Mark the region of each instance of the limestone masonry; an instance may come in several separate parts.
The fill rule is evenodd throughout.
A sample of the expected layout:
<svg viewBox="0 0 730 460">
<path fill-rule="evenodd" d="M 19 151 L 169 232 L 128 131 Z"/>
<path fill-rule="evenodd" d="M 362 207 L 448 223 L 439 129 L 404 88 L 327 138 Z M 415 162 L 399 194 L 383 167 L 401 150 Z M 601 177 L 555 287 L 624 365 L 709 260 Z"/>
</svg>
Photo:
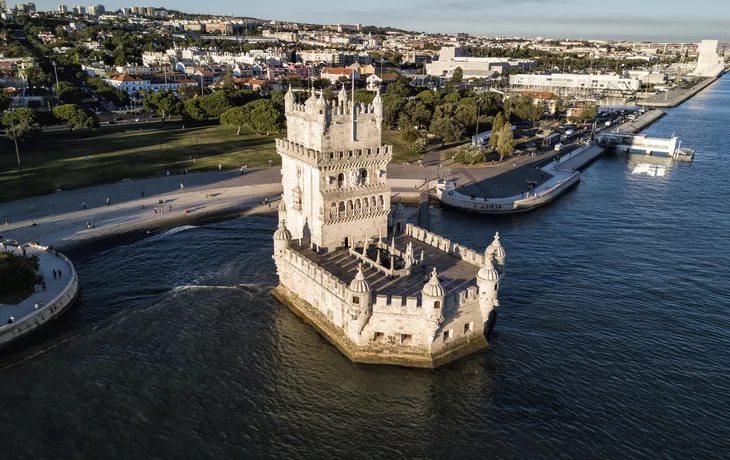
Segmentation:
<svg viewBox="0 0 730 460">
<path fill-rule="evenodd" d="M 495 324 L 498 289 L 505 270 L 505 253 L 497 235 L 483 254 L 406 222 L 402 204 L 391 209 L 390 190 L 386 183 L 387 166 L 392 156 L 392 147 L 381 144 L 383 101 L 379 93 L 369 105 L 352 102 L 343 88 L 332 103 L 313 93 L 304 104 L 297 103 L 291 90 L 286 94 L 287 138 L 277 140 L 277 151 L 281 155 L 283 196 L 279 209 L 279 226 L 274 235 L 274 257 L 280 282 L 273 294 L 310 324 L 353 361 L 424 367 L 435 367 L 487 346 L 487 338 Z"/>
</svg>

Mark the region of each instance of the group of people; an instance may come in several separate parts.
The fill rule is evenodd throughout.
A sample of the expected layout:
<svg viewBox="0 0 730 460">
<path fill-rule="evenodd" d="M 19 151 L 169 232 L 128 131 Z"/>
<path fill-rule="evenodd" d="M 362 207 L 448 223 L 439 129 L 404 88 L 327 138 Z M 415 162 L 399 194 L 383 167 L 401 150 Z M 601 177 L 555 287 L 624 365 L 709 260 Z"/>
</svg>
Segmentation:
<svg viewBox="0 0 730 460">
<path fill-rule="evenodd" d="M 154 210 L 155 214 L 162 214 L 164 211 L 164 206 L 158 206 L 160 207 L 155 207 Z M 170 205 L 168 205 L 168 212 L 172 212 L 172 206 Z"/>
</svg>

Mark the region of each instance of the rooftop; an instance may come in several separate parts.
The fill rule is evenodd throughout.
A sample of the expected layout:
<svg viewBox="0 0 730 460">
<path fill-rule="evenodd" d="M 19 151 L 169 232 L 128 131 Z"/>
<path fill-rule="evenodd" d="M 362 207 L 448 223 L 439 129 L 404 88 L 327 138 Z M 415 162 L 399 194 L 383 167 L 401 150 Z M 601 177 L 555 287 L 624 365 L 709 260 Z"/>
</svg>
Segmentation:
<svg viewBox="0 0 730 460">
<path fill-rule="evenodd" d="M 470 286 L 475 285 L 475 280 L 479 267 L 407 235 L 396 236 L 395 243 L 396 249 L 405 252 L 408 242 L 412 244 L 414 256 L 420 260 L 422 250 L 424 254 L 423 268 L 414 270 L 413 275 L 394 278 L 390 278 L 371 267 L 363 266 L 364 278 L 369 282 L 373 295 L 420 296 L 423 287 L 429 280 L 432 268 L 436 267 L 439 279 L 446 294 L 463 290 Z M 310 248 L 298 248 L 292 244 L 292 248 L 311 261 L 319 265 L 340 280 L 348 284 L 355 278 L 360 261 L 349 254 L 348 249 L 336 249 L 324 254 L 317 253 Z M 390 246 L 392 238 L 382 240 Z"/>
</svg>

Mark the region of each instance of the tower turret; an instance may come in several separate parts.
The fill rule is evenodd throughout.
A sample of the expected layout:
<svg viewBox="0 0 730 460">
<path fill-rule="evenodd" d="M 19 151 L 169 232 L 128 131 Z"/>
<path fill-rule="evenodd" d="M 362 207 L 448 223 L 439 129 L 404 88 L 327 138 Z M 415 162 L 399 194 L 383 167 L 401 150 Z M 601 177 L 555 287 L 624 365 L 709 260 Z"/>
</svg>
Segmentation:
<svg viewBox="0 0 730 460">
<path fill-rule="evenodd" d="M 346 92 L 344 84 L 343 84 L 338 94 L 338 104 L 342 106 L 343 106 L 347 105 L 348 99 L 347 92 Z"/>
<path fill-rule="evenodd" d="M 349 332 L 351 336 L 356 336 L 360 334 L 367 323 L 372 314 L 371 289 L 369 284 L 364 275 L 362 268 L 362 264 L 360 264 L 355 277 L 351 282 L 349 287 L 350 295 L 348 312 L 349 316 Z"/>
<path fill-rule="evenodd" d="M 281 256 L 285 250 L 289 247 L 292 237 L 292 236 L 288 229 L 287 229 L 283 220 L 281 220 L 276 231 L 273 236 L 274 242 L 274 257 Z"/>
<path fill-rule="evenodd" d="M 485 251 L 483 264 L 476 276 L 477 285 L 479 289 L 479 304 L 482 317 L 484 322 L 488 321 L 491 312 L 495 306 L 498 306 L 498 292 L 500 275 L 494 267 L 491 255 Z"/>
<path fill-rule="evenodd" d="M 289 112 L 293 109 L 295 101 L 295 97 L 290 84 L 289 84 L 289 88 L 285 96 L 285 113 Z"/>
<path fill-rule="evenodd" d="M 378 128 L 382 128 L 382 124 L 384 113 L 384 102 L 380 94 L 380 90 L 378 87 L 375 97 L 372 102 L 374 111 L 378 125 Z"/>
<path fill-rule="evenodd" d="M 423 313 L 422 318 L 424 322 L 424 327 L 428 334 L 432 343 L 440 325 L 443 320 L 444 298 L 445 294 L 444 290 L 439 281 L 436 268 L 434 266 L 430 280 L 425 284 L 422 290 L 422 301 Z"/>
<path fill-rule="evenodd" d="M 500 242 L 499 232 L 496 232 L 493 242 L 488 246 L 486 250 L 486 254 L 496 259 L 498 272 L 503 276 L 505 269 L 505 265 L 506 253 Z"/>
</svg>

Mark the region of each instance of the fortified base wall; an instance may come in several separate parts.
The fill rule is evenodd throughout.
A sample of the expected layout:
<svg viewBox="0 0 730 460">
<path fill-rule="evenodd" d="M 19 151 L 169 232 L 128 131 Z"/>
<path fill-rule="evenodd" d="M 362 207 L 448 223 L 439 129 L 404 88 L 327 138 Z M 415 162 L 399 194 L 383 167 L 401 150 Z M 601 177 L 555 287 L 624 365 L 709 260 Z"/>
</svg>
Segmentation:
<svg viewBox="0 0 730 460">
<path fill-rule="evenodd" d="M 71 275 L 68 283 L 56 297 L 44 305 L 24 316 L 16 319 L 14 323 L 0 326 L 0 349 L 38 330 L 47 324 L 58 318 L 63 312 L 73 304 L 79 293 L 79 280 L 75 269 L 70 261 L 62 254 L 58 252 L 58 257 L 63 258 L 70 267 L 70 271 Z"/>
</svg>

